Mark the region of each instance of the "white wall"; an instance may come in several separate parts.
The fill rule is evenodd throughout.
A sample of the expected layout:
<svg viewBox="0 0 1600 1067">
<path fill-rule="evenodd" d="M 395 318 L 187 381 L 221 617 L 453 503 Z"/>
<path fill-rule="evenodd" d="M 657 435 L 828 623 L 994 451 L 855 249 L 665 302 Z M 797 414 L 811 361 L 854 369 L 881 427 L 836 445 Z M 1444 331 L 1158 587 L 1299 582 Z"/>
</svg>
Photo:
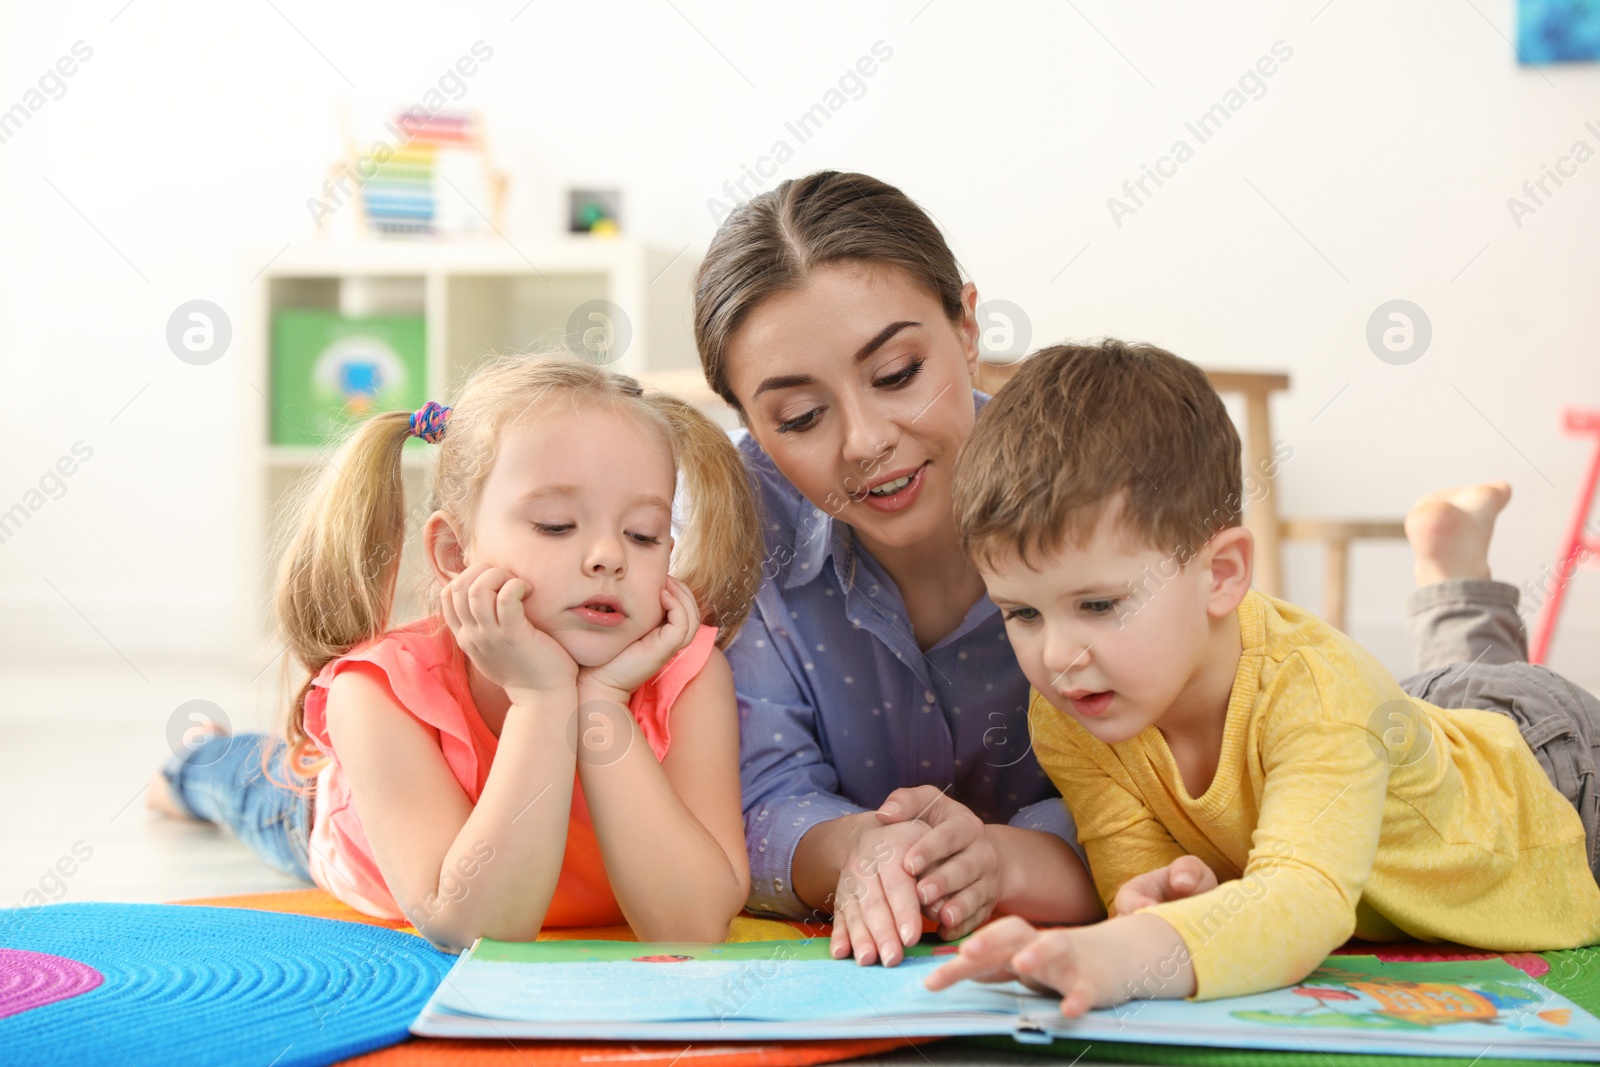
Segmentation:
<svg viewBox="0 0 1600 1067">
<path fill-rule="evenodd" d="M 1492 559 L 1499 574 L 1520 582 L 1554 555 L 1588 451 L 1557 428 L 1562 404 L 1600 404 L 1599 162 L 1589 162 L 1519 228 L 1506 202 L 1581 139 L 1600 149 L 1600 67 L 1518 68 L 1510 0 L 1189 4 L 964 5 L 951 0 L 797 6 L 788 18 L 696 0 L 590 4 L 212 4 L 107 0 L 91 5 L 6 4 L 0 13 L 0 109 L 9 108 L 80 39 L 94 54 L 0 149 L 0 377 L 5 399 L 0 510 L 19 500 L 80 439 L 94 453 L 0 550 L 0 641 L 11 654 L 151 658 L 227 654 L 238 613 L 238 453 L 232 425 L 242 370 L 233 354 L 205 368 L 179 363 L 163 342 L 169 312 L 198 296 L 241 310 L 247 280 L 281 246 L 312 236 L 307 204 L 339 149 L 336 103 L 411 104 L 480 38 L 495 50 L 458 102 L 486 113 L 498 159 L 513 172 L 518 236 L 529 241 L 554 228 L 567 182 L 623 186 L 628 229 L 662 243 L 702 250 L 715 227 L 710 202 L 784 139 L 794 154 L 769 182 L 824 167 L 858 169 L 901 185 L 935 214 L 982 293 L 1025 308 L 1035 342 L 1109 334 L 1152 340 L 1206 365 L 1287 369 L 1295 385 L 1275 406 L 1276 433 L 1295 450 L 1278 487 L 1289 512 L 1397 517 L 1421 490 L 1498 476 L 1517 486 Z M 1403 545 L 1357 548 L 1351 630 L 1405 669 L 1399 602 L 1411 579 Z M 1363 340 L 1372 309 L 1397 296 L 1420 303 L 1434 324 L 1432 348 L 1409 367 L 1380 363 Z M 1554 664 L 1592 680 L 1600 676 L 1600 576 L 1578 577 Z M 1206 144 L 1185 129 L 1280 40 L 1293 54 Z M 893 53 L 805 144 L 786 129 L 880 41 Z M 1137 212 L 1114 223 L 1106 201 L 1184 137 L 1196 152 Z M 1308 548 L 1290 553 L 1290 596 L 1316 604 L 1319 563 Z"/>
</svg>

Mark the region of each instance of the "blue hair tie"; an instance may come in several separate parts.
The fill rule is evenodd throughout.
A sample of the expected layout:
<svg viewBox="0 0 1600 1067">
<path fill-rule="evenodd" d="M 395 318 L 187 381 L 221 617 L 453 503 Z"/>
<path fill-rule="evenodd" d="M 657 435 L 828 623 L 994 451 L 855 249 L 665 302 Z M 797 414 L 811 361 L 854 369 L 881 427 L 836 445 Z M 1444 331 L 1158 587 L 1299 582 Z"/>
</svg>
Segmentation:
<svg viewBox="0 0 1600 1067">
<path fill-rule="evenodd" d="M 453 410 L 430 400 L 420 409 L 411 414 L 409 424 L 409 435 L 418 437 L 429 443 L 437 443 L 445 432 L 447 420 Z"/>
</svg>

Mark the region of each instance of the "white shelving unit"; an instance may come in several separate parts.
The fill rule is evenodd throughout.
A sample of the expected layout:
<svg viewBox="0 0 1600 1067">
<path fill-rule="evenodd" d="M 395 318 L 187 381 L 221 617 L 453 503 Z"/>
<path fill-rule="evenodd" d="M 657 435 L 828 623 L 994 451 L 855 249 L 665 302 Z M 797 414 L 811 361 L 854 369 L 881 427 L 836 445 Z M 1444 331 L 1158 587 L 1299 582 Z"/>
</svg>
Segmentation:
<svg viewBox="0 0 1600 1067">
<path fill-rule="evenodd" d="M 703 385 L 694 346 L 691 315 L 691 286 L 698 255 L 628 240 L 575 237 L 547 242 L 378 242 L 297 246 L 283 251 L 253 283 L 246 303 L 249 321 L 240 324 L 247 370 L 242 388 L 244 473 L 251 482 L 247 494 L 243 653 L 248 661 L 265 663 L 279 648 L 273 633 L 271 590 L 288 491 L 323 469 L 334 451 L 305 445 L 278 445 L 270 442 L 272 325 L 275 312 L 291 308 L 336 310 L 349 315 L 421 313 L 425 320 L 427 397 L 446 404 L 458 383 L 488 355 L 565 347 L 571 317 L 587 301 L 607 300 L 625 315 L 631 338 L 608 366 L 695 403 L 723 425 L 734 426 L 731 412 Z M 396 621 L 412 617 L 421 607 L 411 592 L 423 567 L 414 517 L 402 561 Z M 407 505 L 413 517 L 423 513 L 432 451 L 415 441 L 405 453 Z"/>
</svg>

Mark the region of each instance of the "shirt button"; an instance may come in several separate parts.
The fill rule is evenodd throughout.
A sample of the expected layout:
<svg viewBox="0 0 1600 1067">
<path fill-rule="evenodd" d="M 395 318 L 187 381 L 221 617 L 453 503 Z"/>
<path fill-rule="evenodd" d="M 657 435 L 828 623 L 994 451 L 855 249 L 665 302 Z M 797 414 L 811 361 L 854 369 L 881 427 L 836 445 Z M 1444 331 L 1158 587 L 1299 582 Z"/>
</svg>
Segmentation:
<svg viewBox="0 0 1600 1067">
<path fill-rule="evenodd" d="M 935 701 L 935 694 L 931 691 L 925 691 L 924 697 L 925 701 L 931 704 Z"/>
</svg>

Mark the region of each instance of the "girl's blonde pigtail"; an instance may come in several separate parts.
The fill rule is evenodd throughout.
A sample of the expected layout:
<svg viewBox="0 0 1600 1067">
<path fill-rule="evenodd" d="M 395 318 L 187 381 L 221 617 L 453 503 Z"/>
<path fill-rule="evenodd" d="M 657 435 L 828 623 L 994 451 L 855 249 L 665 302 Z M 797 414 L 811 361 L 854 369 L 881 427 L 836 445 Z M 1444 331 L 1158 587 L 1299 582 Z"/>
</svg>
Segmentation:
<svg viewBox="0 0 1600 1067">
<path fill-rule="evenodd" d="M 289 520 L 290 539 L 282 554 L 275 585 L 275 610 L 279 629 L 288 649 L 309 675 L 291 704 L 286 733 L 290 748 L 290 765 L 306 776 L 320 754 L 304 729 L 304 704 L 313 680 L 327 663 L 386 631 L 389 621 L 406 530 L 402 449 L 411 432 L 409 412 L 389 412 L 373 416 L 358 426 L 320 477 L 299 497 Z"/>
<path fill-rule="evenodd" d="M 683 536 L 675 551 L 674 575 L 696 592 L 704 623 L 720 627 L 717 646 L 726 649 L 751 610 L 760 581 L 764 548 L 759 507 L 750 476 L 727 434 L 692 406 L 668 394 L 650 393 L 643 399 L 669 422 L 689 510 L 682 526 Z"/>
</svg>

